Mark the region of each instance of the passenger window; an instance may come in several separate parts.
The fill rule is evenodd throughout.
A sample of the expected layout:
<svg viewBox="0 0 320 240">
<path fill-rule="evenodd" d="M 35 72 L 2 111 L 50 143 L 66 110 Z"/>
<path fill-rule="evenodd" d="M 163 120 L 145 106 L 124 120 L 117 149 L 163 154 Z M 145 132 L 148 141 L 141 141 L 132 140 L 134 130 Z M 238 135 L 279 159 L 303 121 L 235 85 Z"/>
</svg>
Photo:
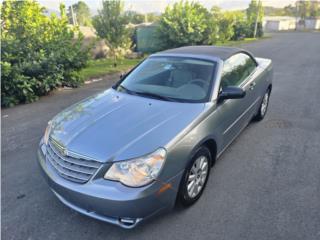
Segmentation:
<svg viewBox="0 0 320 240">
<path fill-rule="evenodd" d="M 256 67 L 256 63 L 253 60 L 249 55 L 243 53 L 239 53 L 231 57 L 225 61 L 223 69 L 221 83 L 221 87 L 224 88 L 228 86 L 238 86 L 253 72 Z"/>
</svg>

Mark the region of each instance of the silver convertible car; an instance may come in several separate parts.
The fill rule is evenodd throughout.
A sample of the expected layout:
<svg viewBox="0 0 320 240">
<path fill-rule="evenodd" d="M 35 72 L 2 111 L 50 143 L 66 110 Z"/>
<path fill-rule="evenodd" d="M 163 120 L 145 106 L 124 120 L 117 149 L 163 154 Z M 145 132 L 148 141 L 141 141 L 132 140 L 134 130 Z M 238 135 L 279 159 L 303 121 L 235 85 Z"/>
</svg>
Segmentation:
<svg viewBox="0 0 320 240">
<path fill-rule="evenodd" d="M 205 188 L 212 167 L 216 160 L 251 120 L 262 120 L 266 113 L 272 86 L 272 63 L 270 59 L 257 58 L 243 49 L 208 46 L 190 46 L 159 52 L 148 57 L 118 81 L 113 87 L 80 102 L 61 112 L 50 121 L 39 146 L 38 159 L 43 173 L 53 193 L 66 205 L 82 214 L 126 228 L 132 228 L 143 221 L 173 207 L 177 202 L 184 206 L 190 206 L 198 200 Z"/>
</svg>

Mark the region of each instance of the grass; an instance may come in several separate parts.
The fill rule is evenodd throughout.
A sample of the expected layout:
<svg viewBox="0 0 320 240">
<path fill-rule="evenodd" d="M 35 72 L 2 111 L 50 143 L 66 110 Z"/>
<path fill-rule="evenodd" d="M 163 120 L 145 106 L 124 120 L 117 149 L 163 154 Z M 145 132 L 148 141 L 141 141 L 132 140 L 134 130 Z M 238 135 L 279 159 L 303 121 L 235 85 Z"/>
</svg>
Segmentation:
<svg viewBox="0 0 320 240">
<path fill-rule="evenodd" d="M 271 38 L 271 36 L 267 35 L 263 36 L 265 37 L 257 38 L 245 38 L 242 40 L 234 41 L 230 41 L 223 43 L 216 44 L 219 46 L 237 46 L 243 44 L 249 43 L 261 40 Z"/>
<path fill-rule="evenodd" d="M 101 59 L 97 60 L 93 60 L 89 61 L 88 66 L 80 71 L 81 76 L 86 80 L 90 79 L 95 78 L 101 77 L 107 74 L 115 73 L 119 72 L 126 71 L 134 66 L 142 60 L 143 59 L 127 59 L 119 60 L 117 66 L 118 67 L 113 67 L 113 61 L 110 59 Z"/>
</svg>

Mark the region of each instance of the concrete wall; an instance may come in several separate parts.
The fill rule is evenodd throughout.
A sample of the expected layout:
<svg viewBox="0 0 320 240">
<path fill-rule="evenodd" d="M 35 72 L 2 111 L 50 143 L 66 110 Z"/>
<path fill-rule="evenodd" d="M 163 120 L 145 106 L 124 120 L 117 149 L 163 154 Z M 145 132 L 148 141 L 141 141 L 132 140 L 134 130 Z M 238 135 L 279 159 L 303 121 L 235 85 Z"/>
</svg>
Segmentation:
<svg viewBox="0 0 320 240">
<path fill-rule="evenodd" d="M 263 26 L 265 31 L 277 31 L 294 30 L 296 29 L 301 30 L 319 30 L 320 28 L 320 19 L 313 19 L 299 20 L 297 24 L 297 19 L 296 19 L 292 17 L 265 17 Z"/>
<path fill-rule="evenodd" d="M 309 19 L 305 20 L 305 28 L 308 29 L 320 29 L 320 19 Z"/>
<path fill-rule="evenodd" d="M 267 20 L 265 24 L 265 30 L 274 31 L 292 30 L 294 30 L 296 25 L 296 22 L 293 20 Z"/>
</svg>

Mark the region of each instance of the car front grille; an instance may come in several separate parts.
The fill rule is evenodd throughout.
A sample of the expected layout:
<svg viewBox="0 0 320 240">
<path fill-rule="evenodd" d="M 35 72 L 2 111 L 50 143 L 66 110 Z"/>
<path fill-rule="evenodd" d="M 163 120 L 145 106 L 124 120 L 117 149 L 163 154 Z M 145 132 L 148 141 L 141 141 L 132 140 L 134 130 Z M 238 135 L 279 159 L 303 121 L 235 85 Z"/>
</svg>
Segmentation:
<svg viewBox="0 0 320 240">
<path fill-rule="evenodd" d="M 98 169 L 102 163 L 92 160 L 81 159 L 68 156 L 63 156 L 55 145 L 50 140 L 47 147 L 47 151 L 46 158 L 47 160 L 57 172 L 60 176 L 71 181 L 79 183 L 84 183 L 88 181 Z"/>
</svg>

